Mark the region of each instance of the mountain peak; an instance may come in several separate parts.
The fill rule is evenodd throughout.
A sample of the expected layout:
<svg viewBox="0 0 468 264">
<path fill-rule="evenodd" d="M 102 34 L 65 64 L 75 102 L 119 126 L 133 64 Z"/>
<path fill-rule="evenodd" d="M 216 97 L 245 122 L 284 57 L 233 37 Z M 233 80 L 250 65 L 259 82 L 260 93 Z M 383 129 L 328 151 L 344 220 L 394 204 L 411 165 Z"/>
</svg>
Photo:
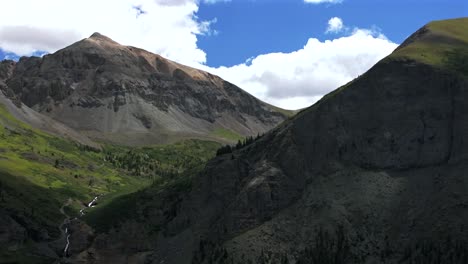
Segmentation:
<svg viewBox="0 0 468 264">
<path fill-rule="evenodd" d="M 98 32 L 95 32 L 89 37 L 92 38 L 99 38 L 106 37 Z"/>
<path fill-rule="evenodd" d="M 16 92 L 26 106 L 34 106 L 66 124 L 79 131 L 89 131 L 100 138 L 108 138 L 115 143 L 132 145 L 139 144 L 160 143 L 181 138 L 199 138 L 212 139 L 223 143 L 233 141 L 217 131 L 229 131 L 240 138 L 246 136 L 265 132 L 284 120 L 286 115 L 256 99 L 239 88 L 209 73 L 179 64 L 142 49 L 122 45 L 97 32 L 88 37 L 44 58 L 24 58 L 9 79 L 9 88 Z M 41 70 L 43 84 L 59 79 L 61 85 L 54 88 L 53 100 L 60 103 L 53 106 L 46 101 L 50 94 L 50 84 L 39 86 L 42 82 L 28 82 L 26 86 L 19 80 L 34 79 Z M 113 136 L 104 136 L 104 132 L 112 132 Z"/>
<path fill-rule="evenodd" d="M 108 37 L 98 32 L 96 32 L 92 34 L 89 38 L 90 39 L 104 41 L 116 42 L 115 41 Z"/>
</svg>

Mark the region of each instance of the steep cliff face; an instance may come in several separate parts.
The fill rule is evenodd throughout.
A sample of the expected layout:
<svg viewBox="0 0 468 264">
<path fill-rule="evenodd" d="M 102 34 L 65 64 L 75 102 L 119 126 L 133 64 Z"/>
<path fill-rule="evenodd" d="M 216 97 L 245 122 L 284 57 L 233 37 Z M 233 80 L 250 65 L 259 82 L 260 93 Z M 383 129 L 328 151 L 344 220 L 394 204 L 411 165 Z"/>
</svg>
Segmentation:
<svg viewBox="0 0 468 264">
<path fill-rule="evenodd" d="M 5 61 L 0 62 L 0 105 L 4 108 L 17 119 L 33 127 L 60 137 L 70 139 L 80 144 L 99 149 L 99 145 L 88 138 L 63 124 L 35 111 L 22 103 L 19 97 L 7 84 L 8 80 L 13 76 L 16 65 L 14 61 L 5 60 Z"/>
<path fill-rule="evenodd" d="M 16 105 L 20 105 L 21 102 L 16 97 L 14 93 L 11 89 L 9 89 L 6 83 L 9 78 L 11 78 L 12 75 L 16 65 L 16 61 L 7 60 L 5 60 L 0 62 L 0 91 L 1 91 L 13 101 Z"/>
<path fill-rule="evenodd" d="M 225 130 L 241 136 L 254 135 L 267 131 L 285 119 L 284 115 L 235 86 L 211 74 L 172 62 L 152 53 L 133 47 L 123 46 L 102 35 L 96 33 L 91 36 L 51 55 L 42 57 L 21 58 L 5 81 L 9 89 L 28 106 L 92 137 L 123 143 L 134 144 L 161 143 L 187 137 L 196 137 L 223 140 L 216 131 Z"/>
<path fill-rule="evenodd" d="M 438 260 L 442 263 L 464 263 L 468 257 L 467 230 L 465 226 L 468 220 L 468 179 L 465 172 L 468 168 L 468 147 L 465 136 L 468 131 L 468 82 L 464 59 L 468 57 L 468 41 L 464 41 L 467 32 L 451 28 L 466 27 L 468 19 L 432 22 L 405 44 L 362 76 L 326 96 L 320 101 L 241 150 L 215 158 L 196 179 L 189 194 L 183 197 L 171 214 L 162 214 L 162 207 L 140 204 L 138 208 L 154 216 L 151 221 L 161 224 L 156 246 L 148 248 L 147 260 L 156 263 L 228 263 L 232 260 L 236 263 L 268 263 L 269 257 L 277 264 L 286 258 L 291 261 L 304 260 L 310 263 L 431 263 Z M 451 31 L 443 30 L 448 22 Z M 423 54 L 414 54 L 414 48 Z"/>
</svg>

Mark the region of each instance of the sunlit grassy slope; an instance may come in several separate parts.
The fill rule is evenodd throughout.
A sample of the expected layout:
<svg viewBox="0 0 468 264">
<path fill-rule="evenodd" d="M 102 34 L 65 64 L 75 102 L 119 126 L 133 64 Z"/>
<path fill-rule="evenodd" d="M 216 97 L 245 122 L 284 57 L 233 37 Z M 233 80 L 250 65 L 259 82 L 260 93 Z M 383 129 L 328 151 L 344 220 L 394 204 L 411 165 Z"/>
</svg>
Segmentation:
<svg viewBox="0 0 468 264">
<path fill-rule="evenodd" d="M 150 194 L 153 198 L 157 197 L 157 193 L 163 190 L 170 189 L 176 193 L 184 193 L 190 189 L 192 177 L 203 169 L 207 161 L 213 157 L 220 144 L 216 142 L 193 140 L 175 143 L 171 145 L 162 145 L 151 147 L 146 147 L 123 151 L 120 147 L 112 147 L 106 156 L 107 159 L 118 167 L 124 168 L 132 174 L 143 175 L 152 179 L 152 183 L 148 188 L 142 189 L 137 192 L 124 195 L 120 195 L 114 199 L 108 199 L 97 208 L 91 209 L 85 218 L 87 222 L 99 231 L 104 231 L 124 221 L 137 217 L 135 210 L 138 206 L 139 202 L 146 201 L 139 198 L 144 194 Z M 131 161 L 139 161 L 134 165 Z M 156 201 L 160 204 L 164 201 Z"/>
<path fill-rule="evenodd" d="M 215 142 L 196 140 L 188 140 L 169 145 L 162 145 L 140 148 L 105 145 L 101 151 L 50 135 L 26 125 L 12 117 L 4 107 L 0 104 L 0 210 L 26 226 L 31 240 L 40 240 L 34 234 L 39 233 L 41 229 L 47 230 L 51 239 L 57 238 L 60 234 L 58 227 L 65 217 L 58 210 L 70 197 L 73 202 L 66 210 L 70 215 L 77 215 L 79 210 L 96 195 L 101 195 L 100 204 L 94 210 L 99 211 L 101 206 L 123 195 L 129 194 L 148 186 L 162 185 L 184 173 L 195 171 L 214 155 L 220 144 Z M 19 250 L 15 253 L 0 250 L 0 262 L 16 258 L 23 251 Z"/>
<path fill-rule="evenodd" d="M 42 210 L 40 204 L 35 203 L 41 201 L 42 192 L 47 200 L 54 200 L 48 202 L 48 207 L 57 209 L 55 213 L 51 214 L 50 220 L 61 221 L 54 216 L 58 214 L 58 209 L 62 203 L 70 197 L 82 201 L 87 201 L 97 194 L 101 194 L 134 190 L 147 185 L 149 179 L 133 177 L 117 169 L 109 163 L 104 161 L 102 152 L 59 138 L 55 137 L 34 129 L 16 120 L 6 111 L 4 107 L 0 107 L 0 145 L 0 177 L 4 190 L 22 190 L 26 189 L 15 185 L 31 186 L 34 190 L 40 189 L 31 201 L 25 202 L 23 206 Z M 19 207 L 10 201 L 5 205 L 17 208 Z M 22 191 L 26 200 L 30 193 Z M 5 192 L 7 200 L 10 192 Z"/>
<path fill-rule="evenodd" d="M 457 71 L 468 76 L 468 18 L 460 18 L 447 20 L 431 22 L 414 34 L 393 53 L 387 59 L 409 58 L 423 63 L 443 68 Z"/>
</svg>

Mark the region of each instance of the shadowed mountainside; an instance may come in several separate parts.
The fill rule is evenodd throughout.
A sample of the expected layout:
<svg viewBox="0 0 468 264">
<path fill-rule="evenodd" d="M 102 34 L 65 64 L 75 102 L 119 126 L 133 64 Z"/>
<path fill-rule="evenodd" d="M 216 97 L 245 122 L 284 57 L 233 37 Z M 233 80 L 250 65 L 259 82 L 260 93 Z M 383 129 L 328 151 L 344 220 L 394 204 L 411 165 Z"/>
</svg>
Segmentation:
<svg viewBox="0 0 468 264">
<path fill-rule="evenodd" d="M 141 238 L 136 240 L 149 242 L 129 249 L 126 245 L 99 248 L 98 242 L 93 242 L 94 258 L 106 262 L 111 248 L 114 264 L 128 256 L 145 256 L 147 263 L 289 263 L 394 263 L 466 263 L 468 256 L 467 231 L 468 209 L 468 147 L 465 135 L 468 130 L 468 39 L 468 18 L 431 22 L 413 35 L 392 54 L 378 63 L 365 74 L 327 95 L 323 99 L 244 148 L 217 157 L 209 162 L 204 171 L 196 177 L 188 194 L 178 193 L 169 188 L 165 191 L 148 190 L 131 197 L 134 205 L 127 208 L 127 214 L 147 217 L 120 218 L 120 224 L 109 224 L 113 232 L 101 231 L 104 236 L 130 236 L 129 226 L 135 225 L 141 228 L 158 227 L 151 239 Z M 168 197 L 172 197 L 168 203 L 161 203 Z"/>
</svg>

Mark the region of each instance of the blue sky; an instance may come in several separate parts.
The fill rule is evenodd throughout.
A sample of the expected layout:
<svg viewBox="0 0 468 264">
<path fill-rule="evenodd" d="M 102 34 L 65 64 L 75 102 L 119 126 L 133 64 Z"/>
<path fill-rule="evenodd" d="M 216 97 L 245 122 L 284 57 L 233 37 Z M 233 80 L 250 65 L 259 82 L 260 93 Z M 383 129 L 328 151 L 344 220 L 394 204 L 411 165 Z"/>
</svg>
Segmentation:
<svg viewBox="0 0 468 264">
<path fill-rule="evenodd" d="M 468 16 L 468 1 L 463 0 L 235 0 L 42 0 L 2 1 L 2 10 L 21 10 L 21 12 L 4 12 L 0 18 L 0 59 L 51 53 L 98 32 L 107 36 L 122 44 L 143 48 L 172 60 L 216 74 L 264 101 L 287 109 L 297 109 L 311 105 L 324 95 L 362 74 L 380 60 L 389 54 L 408 36 L 429 21 Z"/>
<path fill-rule="evenodd" d="M 324 26 L 331 17 L 341 17 L 345 24 L 366 28 L 378 27 L 390 40 L 400 44 L 407 36 L 428 22 L 434 20 L 468 16 L 468 0 L 345 0 L 339 4 L 307 4 L 300 0 L 231 0 L 233 1 L 214 4 L 202 4 L 197 14 L 200 19 L 207 20 L 217 18 L 217 22 L 212 26 L 220 33 L 215 36 L 207 36 L 199 38 L 199 47 L 207 52 L 207 64 L 214 67 L 236 65 L 251 57 L 272 52 L 291 52 L 303 46 L 311 36 L 323 40 L 330 39 L 330 35 L 324 33 Z"/>
</svg>

